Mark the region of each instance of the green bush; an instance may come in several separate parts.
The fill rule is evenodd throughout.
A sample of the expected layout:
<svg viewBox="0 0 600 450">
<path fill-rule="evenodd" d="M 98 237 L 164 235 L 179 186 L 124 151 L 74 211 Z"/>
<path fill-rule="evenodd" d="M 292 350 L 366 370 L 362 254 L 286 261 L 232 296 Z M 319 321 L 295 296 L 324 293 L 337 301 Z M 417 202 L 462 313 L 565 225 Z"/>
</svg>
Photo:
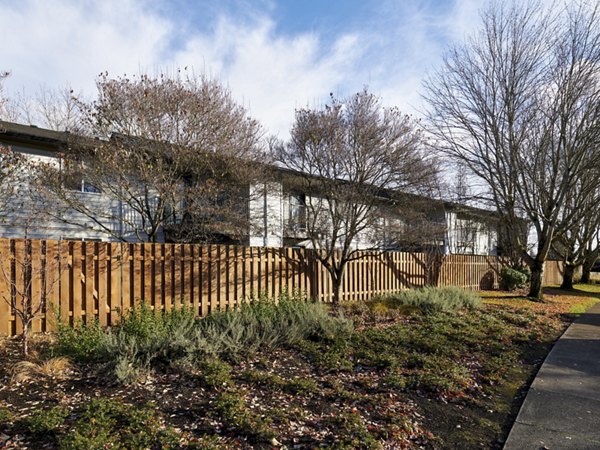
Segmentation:
<svg viewBox="0 0 600 450">
<path fill-rule="evenodd" d="M 179 441 L 179 437 L 174 430 L 164 427 L 151 406 L 139 407 L 125 404 L 117 400 L 109 399 L 95 399 L 90 402 L 65 435 L 60 437 L 60 448 L 64 450 L 76 450 L 110 448 L 135 449 L 148 448 L 177 448 Z"/>
<path fill-rule="evenodd" d="M 233 383 L 231 376 L 232 369 L 230 365 L 217 358 L 208 358 L 200 363 L 200 380 L 204 386 L 212 389 L 229 386 Z"/>
<path fill-rule="evenodd" d="M 376 297 L 368 302 L 370 308 L 377 308 L 379 304 L 383 304 L 388 308 L 393 309 L 397 309 L 409 307 L 417 308 L 425 312 L 453 311 L 465 308 L 472 309 L 480 306 L 481 302 L 480 298 L 476 293 L 455 287 L 425 287 L 404 291 L 389 295 Z"/>
<path fill-rule="evenodd" d="M 166 312 L 155 312 L 145 305 L 131 310 L 121 318 L 118 325 L 103 331 L 98 324 L 82 325 L 76 328 L 60 327 L 56 351 L 80 361 L 101 363 L 123 384 L 134 382 L 150 371 L 167 367 L 186 368 L 197 368 L 203 361 L 224 358 L 232 360 L 255 353 L 259 350 L 293 345 L 307 339 L 324 341 L 351 334 L 352 323 L 342 317 L 333 317 L 325 305 L 309 302 L 297 296 L 293 298 L 284 293 L 277 301 L 256 300 L 231 311 L 217 312 L 202 319 L 196 319 L 192 311 L 183 309 Z"/>
<path fill-rule="evenodd" d="M 2 407 L 0 407 L 0 426 L 1 426 L 10 422 L 14 419 L 14 414 L 9 409 Z"/>
<path fill-rule="evenodd" d="M 57 343 L 53 349 L 53 352 L 60 355 L 67 355 L 78 361 L 85 362 L 91 362 L 102 361 L 108 356 L 104 351 L 106 345 L 107 335 L 104 329 L 100 325 L 96 320 L 88 324 L 81 323 L 71 327 L 69 324 L 59 323 Z"/>
<path fill-rule="evenodd" d="M 254 440 L 260 442 L 267 442 L 275 437 L 275 433 L 271 428 L 269 419 L 261 417 L 248 408 L 242 394 L 238 392 L 222 392 L 216 400 L 214 408 L 217 414 L 225 423 L 226 425 L 235 429 L 239 432 L 250 437 Z"/>
<path fill-rule="evenodd" d="M 277 303 L 261 300 L 243 305 L 237 310 L 212 314 L 199 322 L 196 335 L 197 351 L 208 354 L 214 353 L 233 359 L 238 358 L 242 355 L 255 353 L 259 349 L 266 349 L 293 345 L 304 340 L 332 340 L 340 336 L 349 335 L 352 330 L 352 323 L 344 318 L 332 316 L 324 304 L 314 303 L 292 298 L 284 294 Z"/>
<path fill-rule="evenodd" d="M 36 434 L 48 434 L 56 431 L 64 422 L 69 413 L 68 409 L 58 406 L 49 409 L 37 411 L 30 416 L 26 421 L 27 430 L 31 433 Z"/>
<path fill-rule="evenodd" d="M 519 270 L 519 268 L 503 267 L 500 273 L 500 285 L 501 289 L 508 291 L 514 291 L 515 289 L 525 287 L 530 278 L 530 272 L 527 272 L 523 269 Z"/>
</svg>

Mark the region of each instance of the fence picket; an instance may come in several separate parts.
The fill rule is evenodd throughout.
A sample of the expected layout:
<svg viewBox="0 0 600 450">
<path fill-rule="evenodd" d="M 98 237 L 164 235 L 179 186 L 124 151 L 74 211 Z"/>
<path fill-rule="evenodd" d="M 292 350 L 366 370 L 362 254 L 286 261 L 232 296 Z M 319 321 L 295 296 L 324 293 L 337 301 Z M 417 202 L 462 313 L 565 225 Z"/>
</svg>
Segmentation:
<svg viewBox="0 0 600 450">
<path fill-rule="evenodd" d="M 10 240 L 1 240 L 0 243 L 0 336 L 12 335 L 12 326 L 11 295 L 11 278 L 12 278 Z"/>
</svg>

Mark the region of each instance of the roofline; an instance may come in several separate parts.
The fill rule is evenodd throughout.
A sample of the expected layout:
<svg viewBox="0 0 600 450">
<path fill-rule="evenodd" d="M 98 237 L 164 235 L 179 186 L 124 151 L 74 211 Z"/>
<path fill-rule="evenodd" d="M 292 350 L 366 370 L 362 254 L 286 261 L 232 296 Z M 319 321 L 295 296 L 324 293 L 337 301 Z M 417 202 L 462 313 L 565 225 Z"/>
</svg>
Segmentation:
<svg viewBox="0 0 600 450">
<path fill-rule="evenodd" d="M 8 140 L 20 143 L 36 143 L 58 148 L 66 144 L 68 139 L 72 134 L 67 131 L 61 132 L 38 127 L 34 125 L 26 125 L 4 121 L 0 121 L 0 134 L 8 138 Z"/>
<path fill-rule="evenodd" d="M 73 139 L 82 139 L 89 142 L 93 139 L 66 131 L 58 131 L 42 128 L 35 125 L 26 125 L 10 122 L 0 120 L 0 136 L 5 136 L 7 141 L 18 143 L 25 143 L 42 144 L 49 150 L 59 152 Z M 380 189 L 381 194 L 385 193 L 386 195 L 379 195 L 380 199 L 385 200 L 391 200 L 395 195 L 399 195 L 403 197 L 413 198 L 425 201 L 433 202 L 448 210 L 461 210 L 465 212 L 476 214 L 480 216 L 486 216 L 494 218 L 499 218 L 498 212 L 494 211 L 429 197 L 418 194 L 411 193 L 390 189 Z M 279 175 L 286 175 L 294 177 L 305 177 L 308 175 L 297 170 L 279 166 L 269 163 L 267 168 L 272 170 Z M 111 137 L 111 139 L 120 137 L 120 134 L 114 133 Z"/>
</svg>

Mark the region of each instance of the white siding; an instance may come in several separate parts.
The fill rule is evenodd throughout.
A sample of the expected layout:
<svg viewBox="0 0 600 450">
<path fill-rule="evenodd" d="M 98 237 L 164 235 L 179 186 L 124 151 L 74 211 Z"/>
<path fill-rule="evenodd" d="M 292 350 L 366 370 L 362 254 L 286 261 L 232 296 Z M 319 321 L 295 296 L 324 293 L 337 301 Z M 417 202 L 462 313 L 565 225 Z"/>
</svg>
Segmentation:
<svg viewBox="0 0 600 450">
<path fill-rule="evenodd" d="M 283 193 L 281 184 L 277 183 L 270 183 L 264 184 L 254 184 L 250 186 L 249 212 L 250 216 L 249 245 L 254 246 L 266 246 L 281 247 L 283 244 Z"/>
<path fill-rule="evenodd" d="M 67 211 L 58 204 L 47 203 L 43 204 L 34 201 L 29 194 L 29 187 L 25 173 L 16 189 L 15 194 L 10 202 L 8 210 L 0 222 L 0 237 L 20 237 L 60 239 L 112 240 L 105 232 L 100 231 L 98 225 L 84 215 L 71 210 Z M 58 165 L 59 161 L 55 153 L 36 149 L 32 147 L 11 145 L 13 150 L 23 154 L 32 162 Z M 105 215 L 118 213 L 118 203 L 101 194 L 80 192 L 79 194 L 88 204 L 107 212 Z M 104 220 L 103 225 L 113 230 L 118 230 L 119 225 L 118 221 Z M 45 209 L 50 209 L 55 218 L 41 212 Z"/>
<path fill-rule="evenodd" d="M 497 255 L 497 233 L 493 226 L 484 220 L 475 217 L 471 218 L 460 217 L 456 212 L 446 212 L 447 234 L 445 249 L 446 253 L 455 254 Z"/>
</svg>

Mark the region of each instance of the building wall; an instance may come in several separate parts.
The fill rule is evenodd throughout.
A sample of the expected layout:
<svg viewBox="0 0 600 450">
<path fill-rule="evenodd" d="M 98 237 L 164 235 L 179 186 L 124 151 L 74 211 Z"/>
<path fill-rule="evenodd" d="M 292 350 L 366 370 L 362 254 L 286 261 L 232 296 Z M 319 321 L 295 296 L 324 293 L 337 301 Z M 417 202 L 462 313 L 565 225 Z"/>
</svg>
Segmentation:
<svg viewBox="0 0 600 450">
<path fill-rule="evenodd" d="M 450 211 L 446 211 L 447 232 L 446 247 L 445 252 L 451 254 L 497 255 L 497 243 L 498 245 L 497 231 L 488 223 L 481 219 L 464 217 L 465 215 Z"/>
<path fill-rule="evenodd" d="M 11 201 L 12 209 L 0 222 L 0 237 L 17 238 L 21 237 L 59 239 L 116 241 L 120 235 L 126 240 L 133 242 L 139 240 L 128 222 L 140 220 L 136 212 L 128 208 L 120 201 L 112 199 L 101 193 L 81 192 L 77 194 L 93 209 L 99 211 L 98 217 L 103 217 L 102 224 L 113 232 L 112 236 L 84 215 L 57 205 L 51 205 L 50 210 L 60 217 L 52 217 L 35 213 L 38 207 L 28 194 L 28 185 L 26 181 L 18 185 L 14 197 Z M 292 237 L 294 242 L 307 246 L 306 231 L 301 229 L 290 230 L 288 223 L 290 212 L 289 193 L 285 192 L 280 182 L 253 184 L 249 190 L 248 210 L 250 218 L 250 228 L 248 232 L 248 243 L 252 246 L 265 246 L 280 247 Z M 487 223 L 466 218 L 463 214 L 446 211 L 445 216 L 447 231 L 445 242 L 445 253 L 492 255 L 497 254 L 497 234 Z M 27 156 L 31 161 L 59 165 L 57 152 L 27 144 L 11 145 L 14 150 Z M 375 228 L 363 230 L 352 243 L 354 249 L 368 249 L 380 245 L 377 232 Z M 304 201 L 308 203 L 319 199 L 307 197 Z M 159 242 L 164 241 L 164 236 L 160 235 Z"/>
<path fill-rule="evenodd" d="M 22 237 L 56 239 L 97 240 L 116 240 L 100 230 L 87 216 L 71 210 L 67 210 L 57 203 L 52 203 L 47 199 L 41 200 L 33 198 L 29 193 L 30 186 L 27 182 L 27 174 L 23 174 L 16 186 L 15 193 L 9 204 L 6 212 L 0 221 L 0 237 L 7 237 L 18 238 Z M 50 164 L 58 166 L 59 162 L 55 152 L 24 145 L 11 145 L 12 149 L 24 155 L 32 162 Z M 88 204 L 93 207 L 117 215 L 119 210 L 118 202 L 114 201 L 101 194 L 95 193 L 81 192 L 77 194 Z M 119 221 L 104 220 L 102 223 L 111 230 L 118 231 L 119 227 Z M 52 217 L 43 211 L 51 211 Z"/>
<path fill-rule="evenodd" d="M 284 229 L 283 214 L 283 192 L 281 184 L 273 182 L 274 183 L 258 183 L 250 186 L 249 205 L 250 224 L 249 237 L 249 246 L 268 246 L 279 247 L 283 246 Z"/>
</svg>

